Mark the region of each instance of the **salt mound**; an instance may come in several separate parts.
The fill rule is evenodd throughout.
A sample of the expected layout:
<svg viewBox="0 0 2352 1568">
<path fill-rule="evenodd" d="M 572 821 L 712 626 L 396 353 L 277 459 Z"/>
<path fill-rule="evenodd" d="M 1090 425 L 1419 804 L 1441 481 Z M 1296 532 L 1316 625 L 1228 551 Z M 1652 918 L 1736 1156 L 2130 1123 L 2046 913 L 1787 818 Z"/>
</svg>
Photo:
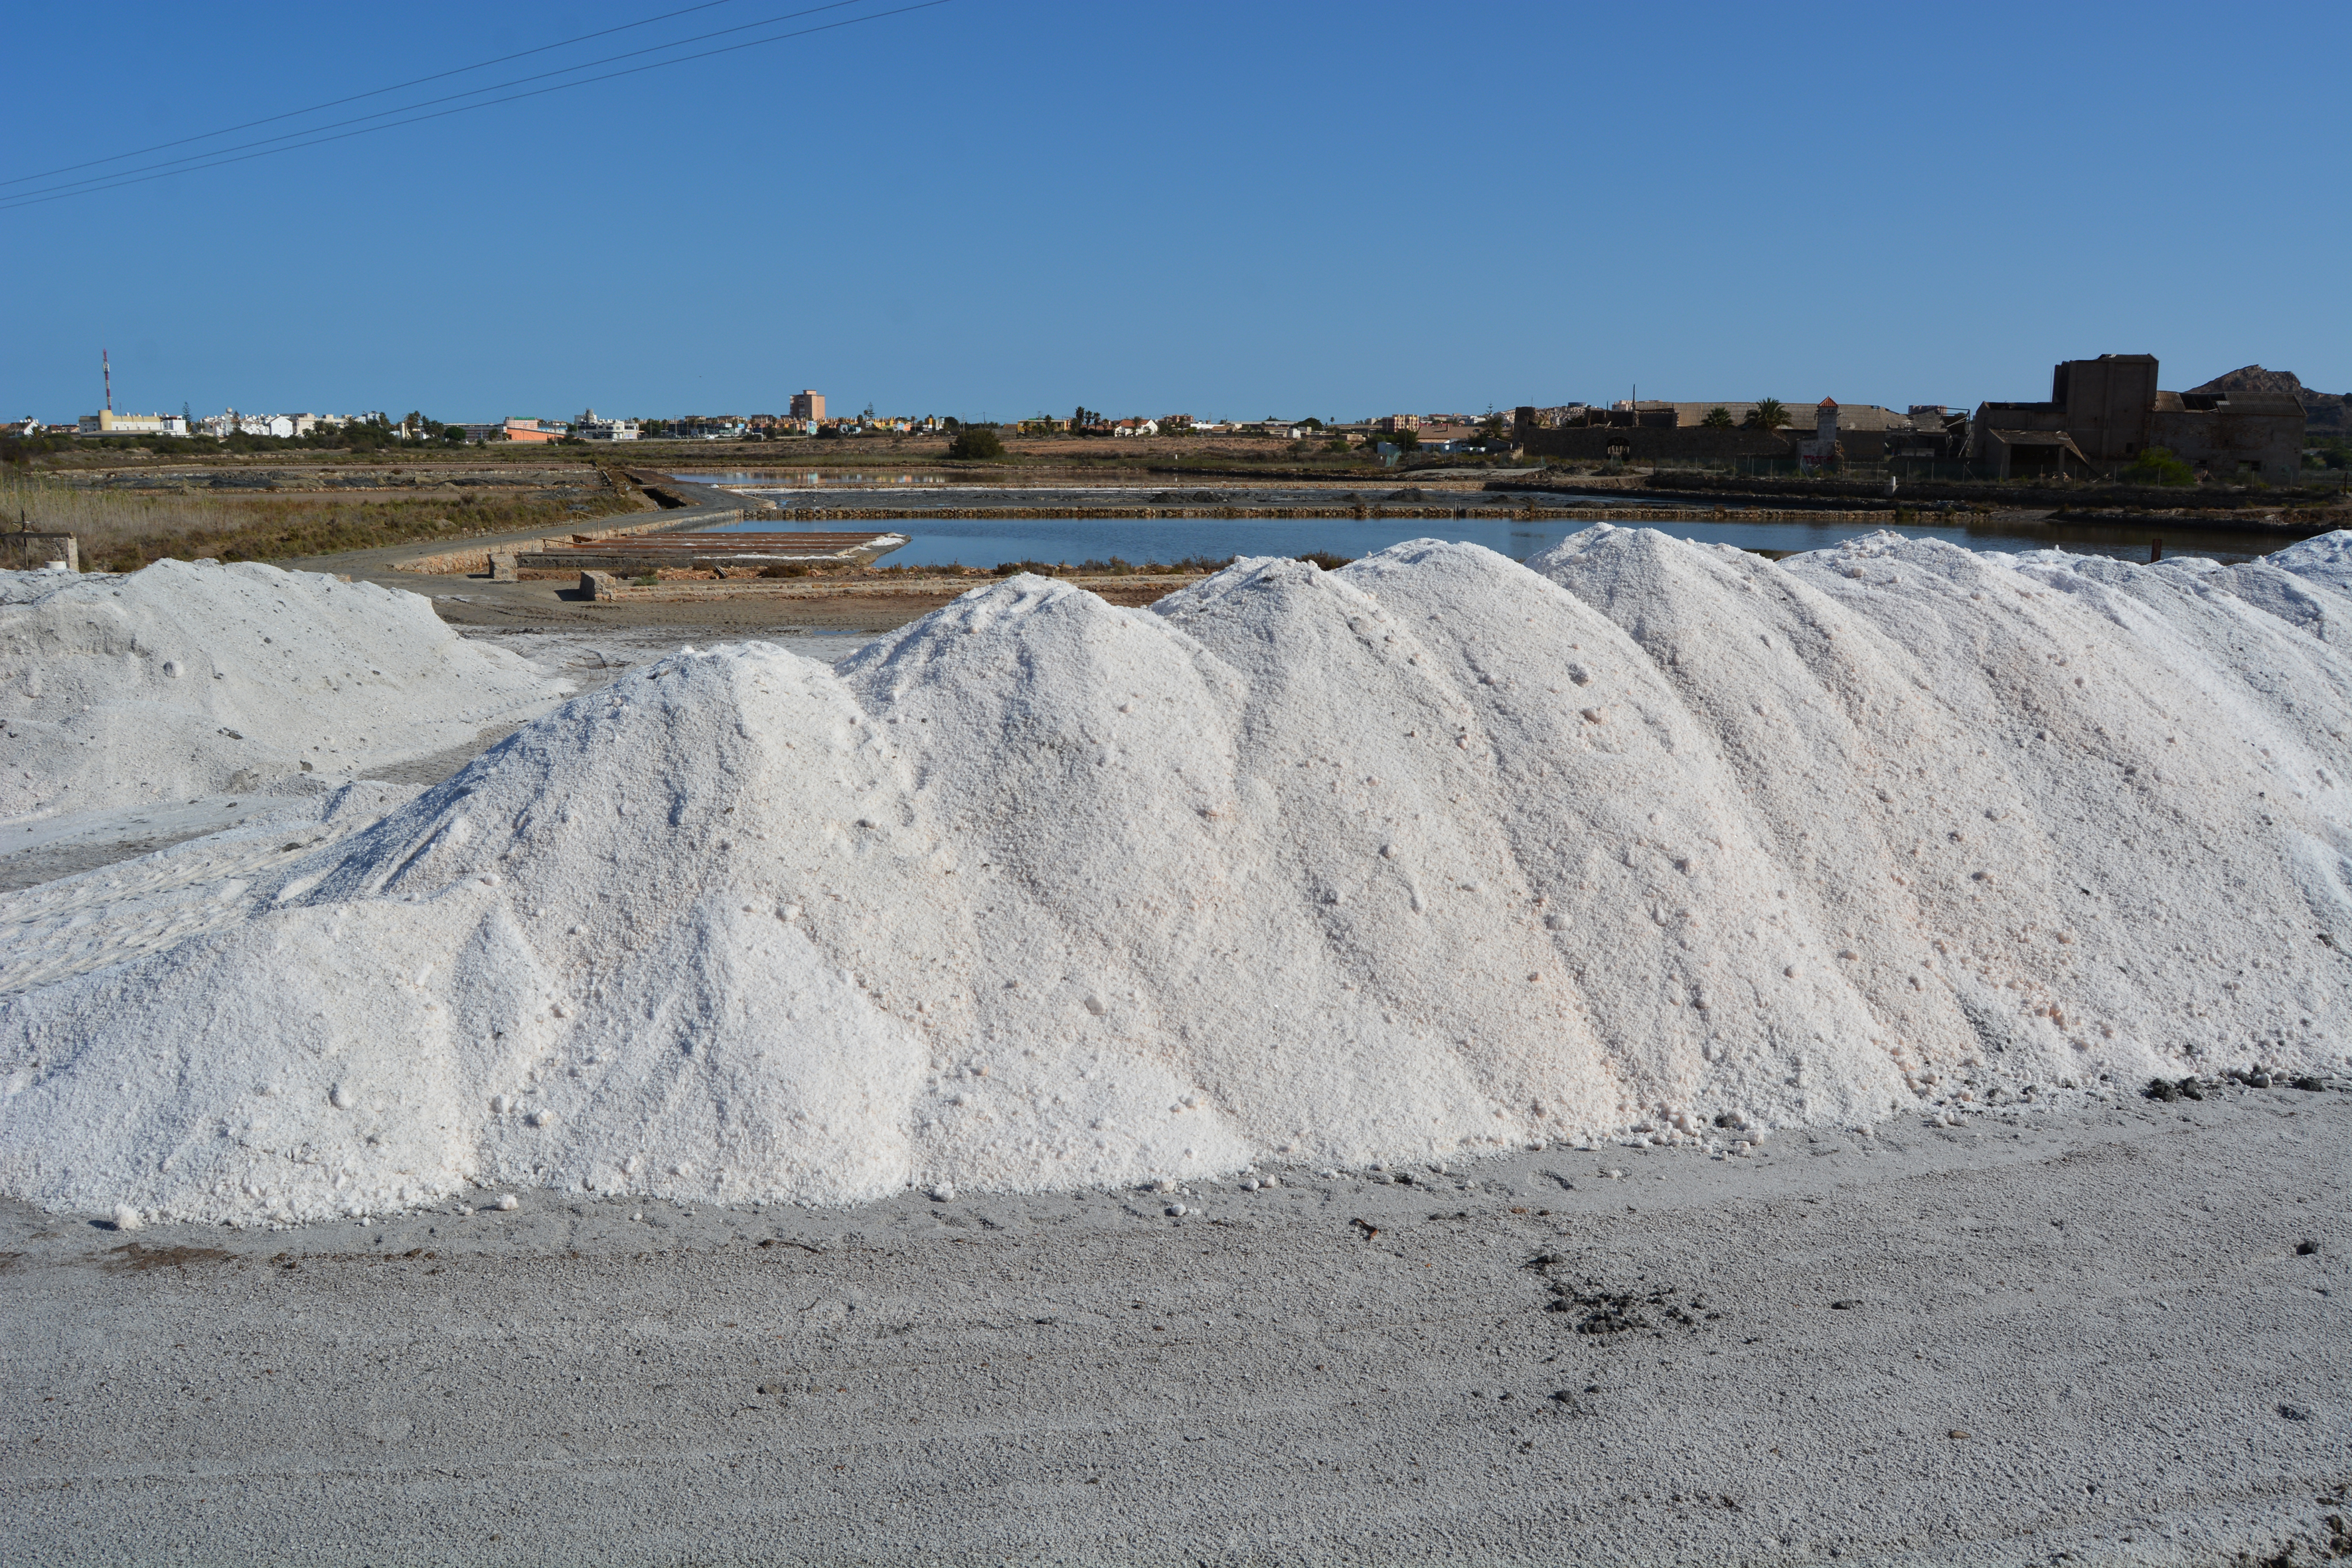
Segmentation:
<svg viewBox="0 0 2352 1568">
<path fill-rule="evenodd" d="M 526 717 L 568 691 L 509 652 L 462 640 L 421 596 L 254 563 L 226 564 L 162 561 L 127 576 L 0 572 L 0 714 L 11 743 L 0 783 L 0 820 L 226 792 L 257 792 L 304 772 L 334 780 L 467 743 L 488 724 Z"/>
<path fill-rule="evenodd" d="M 1295 562 L 1244 562 L 1142 612 L 1031 576 L 989 585 L 832 668 L 757 644 L 664 660 L 531 725 L 378 824 L 249 883 L 245 917 L 159 953 L 26 990 L 0 1004 L 0 1190 L 50 1206 L 239 1221 L 367 1213 L 494 1182 L 707 1199 L 844 1202 L 920 1185 L 1037 1188 L 1202 1174 L 1271 1155 L 1316 1163 L 1432 1156 L 1587 1133 L 1711 1139 L 1719 1126 L 1872 1121 L 1959 1088 L 2324 1061 L 2345 1022 L 2347 666 L 2337 650 L 2225 584 L 2171 569 L 2001 560 L 1887 535 L 1789 563 L 1603 526 L 1520 566 L 1477 547 L 1416 542 L 1328 574 Z"/>
<path fill-rule="evenodd" d="M 2263 559 L 2263 563 L 2308 578 L 2339 591 L 2352 591 L 2352 531 L 2337 530 L 2293 543 Z"/>
</svg>

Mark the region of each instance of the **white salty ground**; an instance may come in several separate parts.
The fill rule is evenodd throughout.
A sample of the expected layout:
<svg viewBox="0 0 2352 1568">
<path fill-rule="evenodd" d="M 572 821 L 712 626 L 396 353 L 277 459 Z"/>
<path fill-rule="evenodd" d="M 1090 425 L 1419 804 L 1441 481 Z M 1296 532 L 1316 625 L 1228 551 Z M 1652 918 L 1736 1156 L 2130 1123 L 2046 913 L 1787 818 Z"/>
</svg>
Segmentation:
<svg viewBox="0 0 2352 1568">
<path fill-rule="evenodd" d="M 2176 1106 L 2130 1099 L 2073 1114 L 2015 1108 L 1950 1129 L 1890 1125 L 1873 1138 L 1790 1132 L 1746 1160 L 1677 1149 L 1555 1149 L 1412 1175 L 1412 1185 L 1285 1169 L 1278 1186 L 896 1200 L 842 1210 L 715 1208 L 523 1194 L 518 1207 L 272 1232 L 163 1226 L 134 1235 L 0 1208 L 0 1507 L 10 1563 L 2314 1563 L 2349 1542 L 2352 1096 L 2234 1089 Z M 1613 1296 L 1647 1326 L 1604 1332 Z"/>
</svg>

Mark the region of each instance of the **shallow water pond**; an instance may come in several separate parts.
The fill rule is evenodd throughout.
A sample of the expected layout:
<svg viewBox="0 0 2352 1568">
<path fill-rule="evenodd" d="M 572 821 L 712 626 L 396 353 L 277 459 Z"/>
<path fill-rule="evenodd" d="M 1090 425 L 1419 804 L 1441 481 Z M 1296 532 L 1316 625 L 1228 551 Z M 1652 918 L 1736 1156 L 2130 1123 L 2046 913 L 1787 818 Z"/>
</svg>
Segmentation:
<svg viewBox="0 0 2352 1568">
<path fill-rule="evenodd" d="M 1117 558 L 1134 563 L 1246 555 L 1296 556 L 1316 551 L 1357 558 L 1401 542 L 1429 537 L 1477 543 L 1520 561 L 1607 517 L 1599 505 L 1590 519 L 1523 521 L 1505 517 L 1359 520 L 1349 516 L 1269 520 L 1144 517 L 1074 520 L 961 519 L 920 514 L 855 524 L 907 533 L 910 542 L 886 558 L 887 564 L 990 566 L 1017 561 L 1078 563 Z M 2273 551 L 2292 542 L 2284 536 L 2088 526 L 1934 526 L 1923 522 L 1902 529 L 1914 537 L 1936 537 L 1976 550 L 2019 552 L 2048 547 L 2146 562 L 2153 538 L 2162 538 L 2167 554 L 2242 559 Z M 1843 540 L 1879 531 L 1877 524 L 1729 521 L 1638 523 L 1699 542 L 1790 552 L 1832 547 Z M 848 525 L 839 521 L 783 521 L 768 519 L 734 525 L 735 531 L 837 531 Z"/>
</svg>

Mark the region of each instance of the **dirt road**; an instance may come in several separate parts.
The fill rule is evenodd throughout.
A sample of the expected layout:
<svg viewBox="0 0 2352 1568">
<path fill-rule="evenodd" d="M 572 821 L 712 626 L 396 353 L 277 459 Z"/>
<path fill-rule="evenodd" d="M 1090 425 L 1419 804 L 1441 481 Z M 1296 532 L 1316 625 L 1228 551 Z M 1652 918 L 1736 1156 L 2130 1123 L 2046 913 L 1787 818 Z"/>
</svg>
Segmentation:
<svg viewBox="0 0 2352 1568">
<path fill-rule="evenodd" d="M 10 1562 L 469 1563 L 2148 1563 L 2315 1562 L 2352 1517 L 2352 1095 L 2273 1090 L 2162 1107 L 2132 1097 L 2079 1112 L 1987 1114 L 1964 1128 L 1780 1138 L 1747 1160 L 1652 1149 L 1551 1150 L 1436 1173 L 1280 1173 L 1279 1187 L 898 1201 L 849 1211 L 699 1210 L 521 1193 L 518 1208 L 274 1233 L 152 1229 L 136 1234 L 0 1210 L 6 1336 L 0 1485 Z"/>
</svg>

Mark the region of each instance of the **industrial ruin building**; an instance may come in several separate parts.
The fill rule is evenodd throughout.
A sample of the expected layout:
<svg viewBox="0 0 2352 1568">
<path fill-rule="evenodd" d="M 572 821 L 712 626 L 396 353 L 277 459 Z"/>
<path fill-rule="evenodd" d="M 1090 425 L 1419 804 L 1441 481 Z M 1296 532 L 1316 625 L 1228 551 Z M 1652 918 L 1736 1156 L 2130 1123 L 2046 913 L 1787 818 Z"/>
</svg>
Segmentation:
<svg viewBox="0 0 2352 1568">
<path fill-rule="evenodd" d="M 2001 478 L 2061 474 L 2126 467 L 2151 447 L 2168 449 L 2201 473 L 2220 480 L 2252 475 L 2270 483 L 2295 482 L 2305 433 L 2304 407 L 2292 395 L 2257 392 L 2170 393 L 2158 389 L 2158 360 L 2149 354 L 2106 354 L 2055 365 L 2051 400 L 2038 403 L 1985 403 L 1977 411 L 1970 460 Z"/>
<path fill-rule="evenodd" d="M 1824 401 L 1816 407 L 1810 438 L 1804 428 L 1769 429 L 1757 423 L 1757 402 L 1621 401 L 1610 407 L 1572 405 L 1552 409 L 1524 405 L 1515 409 L 1512 442 L 1530 456 L 1601 460 L 1725 463 L 1798 458 L 1809 468 L 1826 462 L 1878 462 L 1913 434 L 1912 420 L 1885 407 Z M 1706 419 L 1719 408 L 1731 424 L 1708 426 Z"/>
</svg>

